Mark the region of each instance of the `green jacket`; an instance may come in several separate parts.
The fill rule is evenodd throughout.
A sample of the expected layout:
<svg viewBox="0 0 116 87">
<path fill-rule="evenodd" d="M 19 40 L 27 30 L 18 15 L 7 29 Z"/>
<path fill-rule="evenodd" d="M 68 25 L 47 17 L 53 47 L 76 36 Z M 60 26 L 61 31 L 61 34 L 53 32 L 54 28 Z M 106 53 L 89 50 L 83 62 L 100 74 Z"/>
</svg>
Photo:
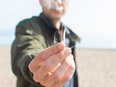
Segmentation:
<svg viewBox="0 0 116 87">
<path fill-rule="evenodd" d="M 12 45 L 11 52 L 11 56 L 12 70 L 15 75 L 16 75 L 17 79 L 17 86 L 15 87 L 43 87 L 38 83 L 34 82 L 32 78 L 32 75 L 28 68 L 28 65 L 33 58 L 40 52 L 44 49 L 52 45 L 53 45 L 53 36 L 55 31 L 55 27 L 52 24 L 49 19 L 48 20 L 42 12 L 39 16 L 40 17 L 33 17 L 29 19 L 26 19 L 22 21 L 16 26 L 15 39 Z M 71 45 L 75 45 L 75 41 L 78 40 L 80 40 L 78 36 L 76 35 L 68 28 L 70 32 L 69 38 L 70 42 Z M 73 87 L 78 87 L 78 81 L 76 70 L 75 72 L 75 86 Z M 75 57 L 75 46 L 72 50 L 72 53 Z"/>
</svg>

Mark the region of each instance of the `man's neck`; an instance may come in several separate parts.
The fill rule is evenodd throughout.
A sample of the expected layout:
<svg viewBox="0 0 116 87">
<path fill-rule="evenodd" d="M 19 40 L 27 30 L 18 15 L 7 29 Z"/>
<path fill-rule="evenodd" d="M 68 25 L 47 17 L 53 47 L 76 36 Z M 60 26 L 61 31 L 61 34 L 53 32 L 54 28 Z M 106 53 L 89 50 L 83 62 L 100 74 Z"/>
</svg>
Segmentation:
<svg viewBox="0 0 116 87">
<path fill-rule="evenodd" d="M 60 29 L 60 24 L 61 24 L 60 20 L 53 20 L 53 23 L 58 30 Z"/>
<path fill-rule="evenodd" d="M 57 19 L 53 18 L 49 18 L 51 17 L 45 14 L 47 13 L 43 12 L 46 17 L 48 17 L 48 19 L 50 19 L 56 28 L 57 29 L 59 30 L 60 29 L 60 25 L 61 23 L 59 18 Z"/>
</svg>

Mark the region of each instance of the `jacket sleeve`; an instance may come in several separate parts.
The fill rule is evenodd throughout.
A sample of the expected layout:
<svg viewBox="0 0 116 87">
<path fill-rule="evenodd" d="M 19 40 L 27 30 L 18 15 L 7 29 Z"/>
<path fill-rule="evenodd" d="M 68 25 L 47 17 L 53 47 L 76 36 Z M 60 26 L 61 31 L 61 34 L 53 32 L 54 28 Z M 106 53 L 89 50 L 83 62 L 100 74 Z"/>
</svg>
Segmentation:
<svg viewBox="0 0 116 87">
<path fill-rule="evenodd" d="M 28 65 L 33 58 L 40 52 L 44 49 L 44 45 L 41 42 L 41 37 L 39 40 L 39 34 L 37 39 L 36 37 L 38 36 L 35 35 L 33 30 L 31 29 L 33 28 L 25 24 L 20 23 L 20 24 L 17 25 L 16 30 L 16 34 L 15 32 L 16 36 L 15 39 L 12 45 L 11 52 L 11 56 L 12 70 L 14 74 L 18 77 L 26 79 L 29 81 L 33 82 L 32 75 L 28 68 Z"/>
</svg>

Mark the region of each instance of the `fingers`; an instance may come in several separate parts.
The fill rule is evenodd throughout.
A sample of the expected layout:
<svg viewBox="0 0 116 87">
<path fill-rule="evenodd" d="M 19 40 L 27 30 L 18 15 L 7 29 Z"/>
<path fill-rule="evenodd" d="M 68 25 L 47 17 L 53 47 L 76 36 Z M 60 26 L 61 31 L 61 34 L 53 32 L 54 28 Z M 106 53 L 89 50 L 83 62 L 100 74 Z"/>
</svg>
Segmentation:
<svg viewBox="0 0 116 87">
<path fill-rule="evenodd" d="M 49 48 L 48 48 L 40 53 L 39 54 L 38 56 L 33 59 L 29 65 L 30 72 L 31 71 L 33 74 L 33 78 L 35 82 L 39 82 L 41 84 L 45 86 L 52 87 L 59 87 L 61 86 L 67 81 L 71 78 L 74 72 L 75 68 L 73 57 L 71 53 L 71 49 L 65 47 L 63 43 L 59 43 L 55 45 Z M 58 84 L 56 85 L 58 86 L 54 86 L 54 83 Z"/>
<path fill-rule="evenodd" d="M 64 43 L 60 42 L 60 43 L 54 45 L 46 49 L 42 52 L 41 51 L 41 55 L 40 53 L 37 57 L 42 58 L 37 60 L 42 61 L 43 61 L 50 57 L 51 56 L 64 49 L 65 45 L 64 47 Z"/>
<path fill-rule="evenodd" d="M 71 80 L 71 79 L 73 76 L 75 69 L 70 66 L 64 76 L 57 82 L 54 84 L 60 85 L 64 84 L 68 81 Z"/>
<path fill-rule="evenodd" d="M 73 56 L 71 55 L 68 57 L 62 62 L 60 67 L 54 72 L 48 76 L 47 76 L 42 80 L 45 82 L 41 82 L 43 83 L 43 85 L 47 84 L 47 86 L 54 87 L 62 87 L 64 83 L 71 79 L 75 70 L 75 65 L 71 63 L 74 63 Z M 46 83 L 44 80 L 44 79 L 47 79 Z"/>
<path fill-rule="evenodd" d="M 47 82 L 48 84 L 53 85 L 53 83 L 54 83 L 60 79 L 60 78 L 64 76 L 65 73 L 70 65 L 70 61 L 72 61 L 72 57 L 68 56 L 70 57 L 68 57 L 63 61 L 62 62 L 60 66 L 61 67 L 57 67 L 59 68 L 54 72 L 52 73 Z"/>
<path fill-rule="evenodd" d="M 39 55 L 34 58 L 29 65 L 30 72 L 31 71 L 35 71 L 46 59 L 55 54 L 59 52 L 64 49 L 65 46 L 64 43 L 61 42 L 57 44 L 52 46 L 51 47 L 46 49 L 40 53 L 39 54 Z"/>
<path fill-rule="evenodd" d="M 72 77 L 74 73 L 75 69 L 75 65 L 74 60 L 70 60 L 72 63 L 71 64 L 66 71 L 63 77 L 62 77 L 57 81 L 54 83 L 53 87 L 56 87 L 63 86 L 63 83 L 64 85 L 67 81 L 71 80 Z"/>
<path fill-rule="evenodd" d="M 69 48 L 67 48 L 62 51 L 52 56 L 50 57 L 52 58 L 48 58 L 40 68 L 39 67 L 38 74 L 36 74 L 40 77 L 38 78 L 37 79 L 36 75 L 34 79 L 37 81 L 39 81 L 47 74 L 49 74 L 47 73 L 53 71 L 51 72 L 55 71 L 53 69 L 57 67 L 57 65 L 61 62 L 67 57 L 70 55 L 71 51 Z"/>
</svg>

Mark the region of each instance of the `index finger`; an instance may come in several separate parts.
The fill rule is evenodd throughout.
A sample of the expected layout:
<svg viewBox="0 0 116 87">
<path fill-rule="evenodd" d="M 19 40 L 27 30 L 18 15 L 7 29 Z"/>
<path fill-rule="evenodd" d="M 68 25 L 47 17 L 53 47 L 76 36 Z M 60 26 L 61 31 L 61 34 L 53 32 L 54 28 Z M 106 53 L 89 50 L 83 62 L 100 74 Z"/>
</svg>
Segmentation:
<svg viewBox="0 0 116 87">
<path fill-rule="evenodd" d="M 45 60 L 51 56 L 55 54 L 64 49 L 65 46 L 64 43 L 60 42 L 42 51 L 37 57 L 43 59 L 41 60 Z"/>
<path fill-rule="evenodd" d="M 32 67 L 36 69 L 38 67 L 47 59 L 51 56 L 59 52 L 64 49 L 65 46 L 63 42 L 60 42 L 46 49 L 41 52 L 33 59 L 29 65 Z"/>
</svg>

